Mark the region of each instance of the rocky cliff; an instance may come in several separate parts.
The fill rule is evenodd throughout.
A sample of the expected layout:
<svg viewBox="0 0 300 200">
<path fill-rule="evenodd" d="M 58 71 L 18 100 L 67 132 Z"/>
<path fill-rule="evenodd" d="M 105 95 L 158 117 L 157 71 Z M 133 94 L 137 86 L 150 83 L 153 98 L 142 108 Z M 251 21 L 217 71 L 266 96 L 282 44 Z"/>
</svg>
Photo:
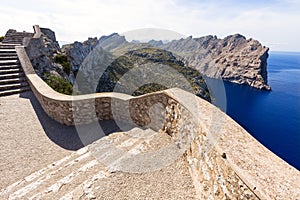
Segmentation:
<svg viewBox="0 0 300 200">
<path fill-rule="evenodd" d="M 72 83 L 80 67 L 84 72 L 81 76 L 81 90 L 88 93 L 96 91 L 101 92 L 105 92 L 112 91 L 116 85 L 121 86 L 119 79 L 126 73 L 138 65 L 142 65 L 150 76 L 154 76 L 155 72 L 151 72 L 150 67 L 146 65 L 166 64 L 166 60 L 175 57 L 176 61 L 183 63 L 175 67 L 177 71 L 184 72 L 187 80 L 191 82 L 194 88 L 196 82 L 200 80 L 195 93 L 207 99 L 206 89 L 202 83 L 202 75 L 213 78 L 218 78 L 235 83 L 247 85 L 259 89 L 270 90 L 270 86 L 267 83 L 267 68 L 268 48 L 261 45 L 257 40 L 247 39 L 243 36 L 238 34 L 228 36 L 224 39 L 220 39 L 215 36 L 206 36 L 198 38 L 189 37 L 185 39 L 176 40 L 166 43 L 159 41 L 152 40 L 147 43 L 142 43 L 137 41 L 133 42 L 126 41 L 125 37 L 115 33 L 107 36 L 103 36 L 98 40 L 95 38 L 90 38 L 86 41 L 82 43 L 78 42 L 63 46 L 63 50 L 66 54 L 71 63 L 71 71 L 69 77 Z M 189 74 L 195 74 L 193 68 L 199 72 L 195 77 L 187 76 Z M 152 85 L 155 91 L 159 88 L 163 89 L 162 86 Z M 94 65 L 84 63 L 84 60 L 92 62 L 89 63 L 99 63 Z M 132 94 L 145 93 L 137 90 Z M 168 56 L 161 60 L 161 55 L 168 55 Z M 161 70 L 155 74 L 165 74 Z M 179 87 L 178 83 L 169 87 Z M 144 91 L 150 91 L 149 88 L 143 88 Z M 132 87 L 137 87 L 139 84 L 133 84 Z M 155 46 L 153 51 L 147 51 Z M 134 71 L 140 75 L 141 72 Z M 152 70 L 160 67 L 156 66 Z M 141 78 L 145 82 L 145 77 Z M 203 86 L 202 90 L 198 88 Z M 139 83 L 138 79 L 134 80 Z M 170 66 L 170 62 L 166 65 Z M 97 82 L 101 82 L 100 86 Z M 168 78 L 163 79 L 168 81 Z"/>
<path fill-rule="evenodd" d="M 132 50 L 114 60 L 107 68 L 100 79 L 97 88 L 97 92 L 108 92 L 113 91 L 127 93 L 134 96 L 162 90 L 175 87 L 181 88 L 209 101 L 211 100 L 208 88 L 201 74 L 196 70 L 186 66 L 184 63 L 179 60 L 170 52 L 165 50 L 154 48 L 141 48 L 143 49 Z"/>
<path fill-rule="evenodd" d="M 73 84 L 77 73 L 82 63 L 89 53 L 95 48 L 98 43 L 98 39 L 96 38 L 87 38 L 89 39 L 83 42 L 77 42 L 77 41 L 71 44 L 64 45 L 62 49 L 69 59 L 70 61 L 71 68 L 69 78 L 71 83 Z"/>
<path fill-rule="evenodd" d="M 166 43 L 159 41 L 152 40 L 147 43 L 141 43 L 137 41 L 131 42 L 126 41 L 125 37 L 115 33 L 108 36 L 103 36 L 99 39 L 97 44 L 102 47 L 105 51 L 111 52 L 116 57 L 126 54 L 129 51 L 143 48 L 154 47 L 172 52 L 176 56 L 178 60 L 182 60 L 186 66 L 196 69 L 205 76 L 213 78 L 218 78 L 238 84 L 247 85 L 259 89 L 266 90 L 270 90 L 270 87 L 267 83 L 267 68 L 268 48 L 262 45 L 259 41 L 252 39 L 247 39 L 243 36 L 239 34 L 231 35 L 221 39 L 211 35 L 198 38 L 189 37 L 184 39 L 176 40 Z M 82 62 L 82 56 L 75 56 L 69 55 L 71 60 L 79 60 Z M 73 46 L 74 51 L 81 52 L 82 47 L 77 46 Z M 92 49 L 93 45 L 82 48 Z M 73 67 L 77 68 L 74 64 Z"/>
<path fill-rule="evenodd" d="M 197 70 L 188 67 L 174 56 L 171 52 L 153 47 L 146 43 L 131 43 L 127 42 L 124 36 L 115 33 L 108 36 L 103 36 L 98 40 L 94 39 L 90 39 L 82 43 L 78 42 L 63 46 L 63 50 L 68 57 L 71 63 L 71 68 L 74 72 L 80 70 L 73 74 L 77 75 L 75 84 L 77 92 L 84 94 L 96 92 L 113 92 L 111 91 L 126 93 L 132 95 L 139 95 L 174 87 L 178 87 L 190 91 L 198 96 L 210 101 L 210 97 L 208 89 L 202 76 Z"/>
<path fill-rule="evenodd" d="M 246 39 L 243 35 L 238 34 L 228 36 L 223 39 L 220 39 L 215 36 L 211 36 L 211 35 L 198 38 L 192 38 L 191 36 L 185 39 L 175 40 L 165 44 L 150 42 L 156 46 L 156 47 L 164 49 L 172 52 L 185 62 L 188 66 L 196 69 L 204 75 L 213 78 L 221 78 L 224 80 L 239 84 L 247 85 L 259 89 L 270 90 L 270 87 L 267 83 L 267 68 L 268 48 L 262 45 L 259 41 L 252 39 Z"/>
<path fill-rule="evenodd" d="M 40 28 L 40 37 L 26 38 L 26 51 L 36 73 L 51 87 L 58 92 L 66 94 L 72 94 L 72 85 L 70 82 L 70 74 L 73 72 L 70 68 L 70 63 L 67 57 L 63 54 L 59 45 L 56 39 L 55 33 L 51 30 L 47 28 Z"/>
<path fill-rule="evenodd" d="M 65 79 L 68 79 L 68 74 L 61 64 L 56 62 L 56 57 L 61 54 L 61 50 L 59 45 L 57 41 L 56 40 L 55 34 L 52 30 L 44 28 L 41 28 L 41 37 L 39 38 L 32 38 L 27 48 L 26 49 L 28 55 L 34 68 L 36 73 L 45 80 L 46 78 L 46 74 L 50 74 L 62 77 Z"/>
</svg>

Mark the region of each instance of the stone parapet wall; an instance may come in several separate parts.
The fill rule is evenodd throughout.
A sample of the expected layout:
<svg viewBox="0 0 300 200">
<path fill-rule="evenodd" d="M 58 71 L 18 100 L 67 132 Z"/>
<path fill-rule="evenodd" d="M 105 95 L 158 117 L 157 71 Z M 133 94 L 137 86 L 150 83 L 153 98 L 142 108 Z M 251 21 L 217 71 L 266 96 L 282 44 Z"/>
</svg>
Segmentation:
<svg viewBox="0 0 300 200">
<path fill-rule="evenodd" d="M 199 199 L 259 199 L 256 195 L 235 172 L 226 159 L 226 154 L 222 155 L 222 151 L 218 148 L 217 141 L 211 138 L 210 131 L 213 131 L 211 127 L 205 127 L 206 123 L 202 123 L 208 119 L 212 119 L 217 120 L 217 115 L 212 112 L 208 113 L 206 117 L 202 122 L 199 116 L 202 110 L 197 110 L 197 105 L 198 103 L 214 107 L 211 105 L 204 101 L 177 89 L 172 89 L 168 91 L 173 98 L 169 100 L 166 111 L 166 119 L 163 130 L 170 135 L 171 135 L 177 146 L 182 148 L 182 153 L 186 154 L 187 161 L 190 167 L 190 171 L 195 187 Z M 178 99 L 182 99 L 182 95 L 187 96 L 187 99 L 195 99 L 190 101 L 182 102 Z M 214 108 L 215 111 L 221 113 L 218 108 Z"/>
<path fill-rule="evenodd" d="M 24 47 L 16 47 L 17 53 L 31 88 L 46 113 L 55 120 L 66 125 L 86 124 L 96 120 L 107 120 L 112 119 L 118 122 L 127 121 L 135 125 L 163 131 L 170 135 L 186 156 L 197 193 L 201 199 L 300 199 L 300 172 L 289 165 L 258 142 L 240 126 L 224 113 L 208 102 L 180 89 L 171 89 L 136 97 L 118 93 L 101 93 L 85 95 L 71 96 L 60 94 L 51 89 L 34 71 Z"/>
<path fill-rule="evenodd" d="M 187 151 L 187 159 L 198 195 L 203 199 L 224 199 L 224 196 L 228 199 L 299 199 L 300 195 L 300 175 L 299 171 L 288 164 L 261 144 L 244 129 L 228 116 L 216 107 L 205 101 L 199 98 L 195 98 L 192 94 L 178 89 L 172 89 L 168 91 L 168 95 L 174 99 L 176 108 L 173 108 L 176 112 L 177 119 L 167 117 L 166 120 L 173 122 L 173 126 L 168 132 L 172 133 L 177 132 L 188 137 L 193 138 Z M 194 130 L 198 128 L 197 132 Z"/>
</svg>

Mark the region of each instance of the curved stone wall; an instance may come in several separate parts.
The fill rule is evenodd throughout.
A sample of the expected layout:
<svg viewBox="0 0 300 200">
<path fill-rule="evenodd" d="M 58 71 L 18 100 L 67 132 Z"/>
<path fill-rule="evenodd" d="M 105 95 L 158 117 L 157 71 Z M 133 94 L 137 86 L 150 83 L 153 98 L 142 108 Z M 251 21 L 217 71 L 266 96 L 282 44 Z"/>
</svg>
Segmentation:
<svg viewBox="0 0 300 200">
<path fill-rule="evenodd" d="M 130 120 L 136 125 L 164 131 L 172 137 L 177 145 L 186 156 L 190 167 L 190 171 L 199 197 L 205 199 L 300 199 L 299 189 L 300 181 L 300 172 L 289 165 L 258 142 L 240 126 L 224 113 L 211 104 L 187 92 L 176 88 L 136 97 L 118 93 L 102 93 L 74 96 L 63 95 L 52 90 L 34 71 L 24 47 L 16 47 L 18 56 L 32 90 L 47 114 L 55 120 L 66 125 L 85 124 L 97 120 L 104 120 L 113 119 L 117 121 L 126 121 Z"/>
</svg>

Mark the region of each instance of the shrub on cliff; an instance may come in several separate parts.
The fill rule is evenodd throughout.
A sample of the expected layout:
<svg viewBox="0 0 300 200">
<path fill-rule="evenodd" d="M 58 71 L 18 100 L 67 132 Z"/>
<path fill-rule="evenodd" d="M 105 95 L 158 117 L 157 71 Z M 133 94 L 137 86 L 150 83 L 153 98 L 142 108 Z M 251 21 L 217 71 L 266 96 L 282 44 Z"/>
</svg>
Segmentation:
<svg viewBox="0 0 300 200">
<path fill-rule="evenodd" d="M 112 92 L 117 88 L 127 92 L 131 92 L 131 88 L 136 90 L 128 94 L 136 96 L 163 90 L 174 87 L 180 87 L 187 90 L 192 89 L 194 94 L 211 102 L 211 98 L 206 84 L 200 72 L 187 66 L 181 61 L 177 59 L 171 52 L 165 50 L 154 48 L 143 48 L 141 49 L 133 50 L 128 52 L 114 60 L 106 69 L 98 83 L 97 92 Z M 122 80 L 123 76 L 130 72 L 134 74 Z M 142 84 L 145 79 L 145 83 L 153 81 L 154 82 L 140 86 L 140 82 Z M 169 69 L 161 67 L 160 65 L 169 66 Z M 168 87 L 162 83 L 169 83 Z M 179 73 L 172 72 L 171 69 L 178 72 Z M 180 78 L 179 74 L 184 76 Z"/>
<path fill-rule="evenodd" d="M 73 91 L 73 89 L 71 83 L 65 79 L 61 78 L 63 77 L 53 75 L 51 74 L 46 74 L 45 77 L 46 77 L 45 81 L 51 88 L 60 93 L 68 95 L 72 95 Z"/>
<path fill-rule="evenodd" d="M 55 62 L 62 65 L 64 72 L 68 74 L 69 75 L 71 70 L 71 66 L 70 61 L 69 61 L 67 56 L 63 54 L 58 54 L 57 56 L 56 54 L 55 61 Z"/>
<path fill-rule="evenodd" d="M 168 89 L 167 87 L 160 84 L 154 83 L 148 83 L 150 84 L 146 84 L 140 87 L 134 91 L 132 95 L 135 96 L 137 96 L 149 93 L 160 91 Z"/>
<path fill-rule="evenodd" d="M 3 41 L 5 37 L 4 36 L 0 36 L 0 42 L 2 42 Z"/>
</svg>

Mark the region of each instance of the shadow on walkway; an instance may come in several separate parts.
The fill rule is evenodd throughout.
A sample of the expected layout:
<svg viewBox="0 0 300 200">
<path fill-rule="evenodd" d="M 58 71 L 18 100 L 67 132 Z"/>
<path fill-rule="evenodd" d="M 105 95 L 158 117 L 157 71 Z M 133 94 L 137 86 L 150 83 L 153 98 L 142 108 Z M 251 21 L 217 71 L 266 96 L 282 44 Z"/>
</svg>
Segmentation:
<svg viewBox="0 0 300 200">
<path fill-rule="evenodd" d="M 23 98 L 29 99 L 39 120 L 40 123 L 49 139 L 61 147 L 68 150 L 77 150 L 105 136 L 111 133 L 116 132 L 121 130 L 113 120 L 104 121 L 100 121 L 85 125 L 77 126 L 69 126 L 63 125 L 57 122 L 51 118 L 46 114 L 38 101 L 32 92 L 20 93 L 20 97 Z"/>
</svg>

